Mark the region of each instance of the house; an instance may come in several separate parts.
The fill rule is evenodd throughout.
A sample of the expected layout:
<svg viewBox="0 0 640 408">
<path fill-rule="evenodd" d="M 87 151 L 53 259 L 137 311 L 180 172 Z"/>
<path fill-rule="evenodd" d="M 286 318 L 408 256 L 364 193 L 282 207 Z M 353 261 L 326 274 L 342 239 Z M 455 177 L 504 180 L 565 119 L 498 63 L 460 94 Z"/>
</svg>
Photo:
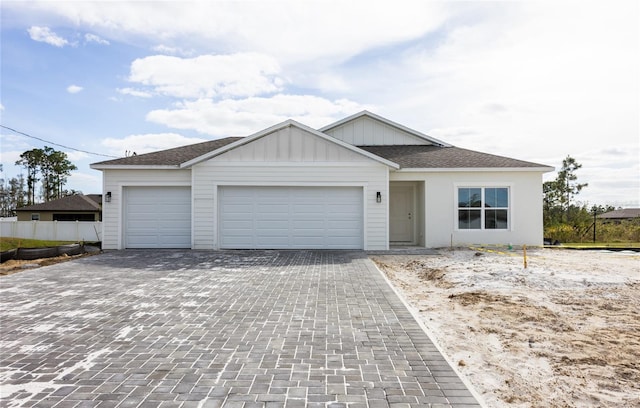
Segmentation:
<svg viewBox="0 0 640 408">
<path fill-rule="evenodd" d="M 620 209 L 601 214 L 596 217 L 599 219 L 601 219 L 606 222 L 607 221 L 618 222 L 636 219 L 640 219 L 640 208 L 628 208 L 624 209 Z"/>
<path fill-rule="evenodd" d="M 162 151 L 95 163 L 90 167 L 103 171 L 103 249 L 141 248 L 190 248 L 194 249 L 309 248 L 384 250 L 395 244 L 434 247 L 467 244 L 524 244 L 538 246 L 543 244 L 542 205 L 542 174 L 554 170 L 548 166 L 459 148 L 369 112 L 364 111 L 317 130 L 293 120 L 288 120 L 246 137 L 231 137 Z"/>
<path fill-rule="evenodd" d="M 102 196 L 99 194 L 91 194 L 89 195 L 71 195 L 47 202 L 23 207 L 16 209 L 17 217 L 17 221 L 101 221 L 102 211 Z"/>
</svg>

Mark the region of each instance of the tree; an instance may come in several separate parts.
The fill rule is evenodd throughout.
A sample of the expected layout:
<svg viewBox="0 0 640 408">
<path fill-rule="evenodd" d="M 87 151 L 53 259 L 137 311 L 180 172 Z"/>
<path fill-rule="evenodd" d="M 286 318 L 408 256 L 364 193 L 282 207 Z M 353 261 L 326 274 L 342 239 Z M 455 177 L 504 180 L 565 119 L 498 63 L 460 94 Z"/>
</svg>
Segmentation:
<svg viewBox="0 0 640 408">
<path fill-rule="evenodd" d="M 63 196 L 63 187 L 72 171 L 78 168 L 67 159 L 67 154 L 45 146 L 44 151 L 43 163 L 41 165 L 41 170 L 43 177 L 43 195 L 46 202 Z"/>
<path fill-rule="evenodd" d="M 556 186 L 560 200 L 560 204 L 568 211 L 573 197 L 579 193 L 583 188 L 588 186 L 588 183 L 577 183 L 577 178 L 576 171 L 580 169 L 582 165 L 577 163 L 575 159 L 570 156 L 568 156 L 563 160 L 562 167 L 558 173 L 556 181 Z"/>
<path fill-rule="evenodd" d="M 27 172 L 27 190 L 28 194 L 27 201 L 27 205 L 35 204 L 35 187 L 38 180 L 39 166 L 43 159 L 44 153 L 42 149 L 32 149 L 24 152 L 20 155 L 20 159 L 15 162 L 16 165 L 24 166 Z"/>
<path fill-rule="evenodd" d="M 25 184 L 24 176 L 21 173 L 18 177 L 14 177 L 9 180 L 5 180 L 4 178 L 0 178 L 0 217 L 10 217 L 15 215 L 15 209 L 25 205 L 26 201 L 26 193 L 24 188 Z M 2 172 L 2 167 L 0 164 L 0 172 Z"/>
<path fill-rule="evenodd" d="M 16 161 L 16 165 L 24 166 L 27 171 L 28 204 L 35 204 L 35 189 L 37 181 L 42 180 L 42 197 L 44 201 L 48 201 L 59 198 L 63 196 L 63 188 L 71 171 L 76 170 L 76 166 L 68 160 L 66 153 L 58 151 L 45 145 L 44 149 L 33 149 L 25 152 L 20 155 L 20 159 Z"/>
<path fill-rule="evenodd" d="M 545 214 L 545 224 L 547 225 L 564 221 L 570 221 L 572 218 L 572 202 L 574 198 L 583 188 L 588 186 L 588 183 L 577 183 L 578 178 L 575 172 L 582 167 L 573 157 L 567 156 L 563 161 L 562 165 L 555 180 L 549 181 L 543 184 L 544 201 L 543 206 Z"/>
</svg>

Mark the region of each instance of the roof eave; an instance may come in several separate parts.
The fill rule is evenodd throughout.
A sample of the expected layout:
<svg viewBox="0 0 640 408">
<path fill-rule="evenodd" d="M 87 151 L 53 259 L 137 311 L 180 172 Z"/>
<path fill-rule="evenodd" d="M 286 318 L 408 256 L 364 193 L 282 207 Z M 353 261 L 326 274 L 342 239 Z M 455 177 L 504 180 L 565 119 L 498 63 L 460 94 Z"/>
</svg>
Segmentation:
<svg viewBox="0 0 640 408">
<path fill-rule="evenodd" d="M 91 169 L 100 170 L 129 170 L 133 169 L 138 170 L 151 169 L 155 170 L 162 169 L 173 170 L 180 169 L 180 165 L 131 165 L 133 164 L 123 165 L 93 164 L 89 166 Z"/>
<path fill-rule="evenodd" d="M 397 171 L 400 172 L 405 172 L 409 173 L 414 172 L 430 172 L 434 173 L 451 172 L 527 172 L 536 172 L 547 173 L 555 170 L 554 167 L 548 167 L 543 167 L 459 167 L 437 168 L 402 168 Z"/>
</svg>

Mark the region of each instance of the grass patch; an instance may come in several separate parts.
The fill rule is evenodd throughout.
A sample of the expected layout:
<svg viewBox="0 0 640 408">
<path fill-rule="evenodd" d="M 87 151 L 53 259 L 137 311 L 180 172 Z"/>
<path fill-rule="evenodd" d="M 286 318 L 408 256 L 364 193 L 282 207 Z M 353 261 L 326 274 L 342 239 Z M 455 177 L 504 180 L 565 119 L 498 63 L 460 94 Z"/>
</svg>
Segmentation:
<svg viewBox="0 0 640 408">
<path fill-rule="evenodd" d="M 588 243 L 564 243 L 564 241 L 561 245 L 562 247 L 579 248 L 640 248 L 640 242 L 620 242 L 604 243 L 600 242 L 592 243 L 594 242 Z"/>
<path fill-rule="evenodd" d="M 39 240 L 18 238 L 6 237 L 2 237 L 0 240 L 0 251 L 6 251 L 11 249 L 22 248 L 34 248 L 49 247 L 69 244 L 76 243 L 73 241 L 57 241 Z"/>
</svg>

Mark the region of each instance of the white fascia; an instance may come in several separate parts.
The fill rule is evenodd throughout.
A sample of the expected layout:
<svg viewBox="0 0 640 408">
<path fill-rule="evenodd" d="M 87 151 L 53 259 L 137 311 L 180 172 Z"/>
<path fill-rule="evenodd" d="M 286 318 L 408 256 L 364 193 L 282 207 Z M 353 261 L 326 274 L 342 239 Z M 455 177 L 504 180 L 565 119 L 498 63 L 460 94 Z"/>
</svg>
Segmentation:
<svg viewBox="0 0 640 408">
<path fill-rule="evenodd" d="M 136 170 L 143 170 L 150 169 L 155 170 L 162 169 L 164 170 L 169 169 L 180 169 L 180 167 L 176 165 L 95 165 L 94 164 L 90 165 L 90 169 L 101 170 L 127 170 L 131 169 Z"/>
</svg>

